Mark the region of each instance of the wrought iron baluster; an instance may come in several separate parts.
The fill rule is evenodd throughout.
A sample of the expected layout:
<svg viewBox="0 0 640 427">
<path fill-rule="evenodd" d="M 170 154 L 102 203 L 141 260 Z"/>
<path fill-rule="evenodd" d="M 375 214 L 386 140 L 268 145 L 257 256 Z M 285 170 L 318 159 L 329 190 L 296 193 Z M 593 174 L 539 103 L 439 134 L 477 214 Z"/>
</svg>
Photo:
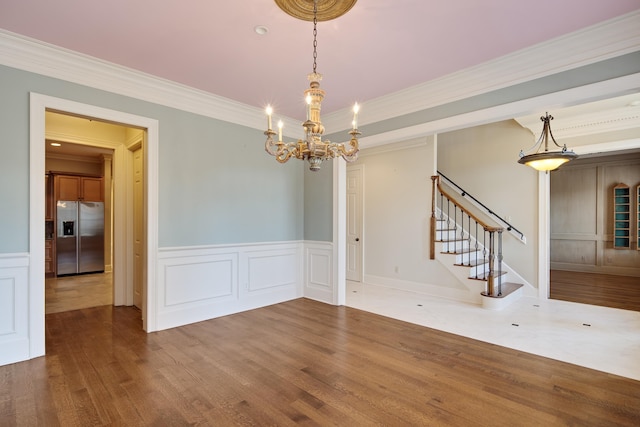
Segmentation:
<svg viewBox="0 0 640 427">
<path fill-rule="evenodd" d="M 457 253 L 457 232 L 458 228 L 457 211 L 458 208 L 456 204 L 454 204 L 454 220 L 453 218 L 454 226 L 454 230 L 453 234 L 454 238 L 453 241 L 454 249 L 453 253 Z"/>
<path fill-rule="evenodd" d="M 497 256 L 498 262 L 498 296 L 502 296 L 502 261 L 503 257 L 502 250 L 502 230 L 498 230 L 498 252 Z"/>
<path fill-rule="evenodd" d="M 488 260 L 487 257 L 487 246 L 486 242 L 487 236 L 487 229 L 485 228 L 483 228 L 484 232 L 483 233 L 483 245 L 482 256 L 483 262 L 486 262 Z M 478 272 L 476 268 L 476 278 L 478 278 Z"/>
<path fill-rule="evenodd" d="M 475 251 L 475 265 L 477 266 L 478 264 L 478 248 L 479 244 L 478 225 L 479 225 L 477 221 L 475 223 L 475 243 L 474 247 Z M 476 269 L 476 277 L 477 275 L 477 268 Z"/>
</svg>

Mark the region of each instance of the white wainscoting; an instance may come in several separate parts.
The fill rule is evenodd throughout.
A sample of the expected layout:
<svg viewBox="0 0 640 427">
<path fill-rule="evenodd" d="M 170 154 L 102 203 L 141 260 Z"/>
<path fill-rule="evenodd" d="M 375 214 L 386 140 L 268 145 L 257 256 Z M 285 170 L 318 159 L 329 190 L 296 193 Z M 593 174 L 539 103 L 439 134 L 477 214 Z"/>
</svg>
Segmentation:
<svg viewBox="0 0 640 427">
<path fill-rule="evenodd" d="M 305 271 L 304 294 L 305 297 L 329 304 L 333 304 L 335 300 L 336 284 L 334 283 L 333 252 L 333 244 L 329 242 L 308 242 L 305 242 Z"/>
<path fill-rule="evenodd" d="M 30 352 L 29 329 L 29 320 L 28 316 L 29 310 L 29 255 L 25 253 L 16 254 L 0 254 L 0 366 L 31 358 Z"/>
<path fill-rule="evenodd" d="M 174 248 L 160 249 L 158 258 L 157 315 L 157 329 L 161 330 L 257 308 L 301 297 L 303 296 L 303 242 L 288 242 L 282 243 Z"/>
<path fill-rule="evenodd" d="M 296 242 L 176 248 L 163 248 L 158 251 L 157 291 L 149 302 L 156 307 L 157 330 L 175 327 L 282 302 L 304 296 L 313 299 L 332 304 L 337 290 L 333 268 L 334 263 L 333 244 L 329 242 Z M 29 277 L 30 255 L 22 254 L 0 254 L 0 366 L 40 356 L 30 354 L 29 296 L 30 286 L 43 286 L 43 282 Z"/>
</svg>

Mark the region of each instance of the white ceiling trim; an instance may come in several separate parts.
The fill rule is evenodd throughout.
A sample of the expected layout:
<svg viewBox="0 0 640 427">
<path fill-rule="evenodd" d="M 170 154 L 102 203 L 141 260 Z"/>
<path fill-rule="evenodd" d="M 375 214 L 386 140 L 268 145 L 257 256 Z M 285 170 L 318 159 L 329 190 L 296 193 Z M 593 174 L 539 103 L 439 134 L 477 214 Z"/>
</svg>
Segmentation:
<svg viewBox="0 0 640 427">
<path fill-rule="evenodd" d="M 627 14 L 561 37 L 518 51 L 479 65 L 444 76 L 362 104 L 360 119 L 362 125 L 376 122 L 445 104 L 529 81 L 640 50 L 640 11 Z M 325 127 L 331 129 L 339 129 L 343 127 L 344 117 L 349 111 L 345 109 L 326 116 L 324 122 Z"/>
<path fill-rule="evenodd" d="M 634 12 L 605 22 L 462 71 L 383 97 L 364 103 L 361 115 L 361 125 L 372 123 L 451 102 L 635 51 L 640 48 L 640 12 Z M 19 69 L 198 114 L 257 129 L 264 129 L 264 113 L 261 109 L 160 78 L 0 29 L 0 64 Z M 345 109 L 325 116 L 325 128 L 343 130 Z M 299 121 L 286 118 L 285 127 L 288 131 L 300 128 Z"/>
<path fill-rule="evenodd" d="M 623 92 L 640 89 L 640 73 L 636 74 L 541 96 L 446 118 L 362 138 L 359 140 L 361 149 L 375 147 L 380 145 L 396 143 L 419 137 L 452 131 L 474 126 L 482 125 L 498 121 L 511 119 L 515 116 L 523 116 L 529 112 L 552 105 L 559 106 L 577 104 L 595 98 L 611 96 Z M 532 131 L 532 143 L 536 134 Z"/>
<path fill-rule="evenodd" d="M 640 109 L 639 107 L 623 109 L 623 108 L 585 114 L 573 117 L 563 117 L 561 121 L 551 123 L 552 132 L 554 137 L 559 140 L 587 135 L 605 133 L 630 129 L 640 128 Z M 540 118 L 536 116 L 537 120 L 528 116 L 526 120 L 520 119 L 516 119 L 520 125 L 530 130 L 538 136 L 542 129 L 542 124 Z"/>
</svg>

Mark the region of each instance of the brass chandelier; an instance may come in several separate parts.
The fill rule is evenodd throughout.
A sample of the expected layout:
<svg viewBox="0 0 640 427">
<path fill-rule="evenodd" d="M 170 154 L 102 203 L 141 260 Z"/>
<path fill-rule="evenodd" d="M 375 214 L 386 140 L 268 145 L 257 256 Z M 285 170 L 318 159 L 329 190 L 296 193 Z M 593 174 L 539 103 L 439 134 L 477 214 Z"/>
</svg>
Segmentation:
<svg viewBox="0 0 640 427">
<path fill-rule="evenodd" d="M 266 111 L 268 122 L 268 127 L 264 133 L 267 137 L 265 144 L 265 151 L 276 158 L 279 163 L 285 163 L 292 157 L 309 162 L 311 171 L 319 171 L 323 161 L 340 156 L 348 162 L 356 161 L 359 150 L 357 120 L 359 108 L 358 104 L 354 104 L 352 128 L 349 133 L 351 137 L 349 143 L 333 143 L 327 140 L 322 141 L 325 130 L 320 117 L 321 104 L 326 92 L 320 88 L 321 74 L 317 73 L 317 42 L 318 0 L 313 0 L 313 71 L 307 77 L 311 87 L 304 91 L 306 106 L 306 121 L 302 123 L 306 138 L 293 142 L 284 142 L 282 137 L 283 123 L 279 120 L 277 133 L 272 128 L 272 122 L 273 108 L 268 104 Z M 310 16 L 306 7 L 310 0 L 275 0 L 279 7 L 290 15 L 303 20 L 309 20 Z M 326 1 L 322 5 L 327 7 L 321 13 L 325 20 L 336 18 L 345 13 L 355 4 L 356 0 Z M 276 134 L 279 140 L 274 141 Z"/>
<path fill-rule="evenodd" d="M 555 140 L 551 131 L 550 122 L 554 118 L 547 113 L 539 119 L 544 122 L 542 133 L 536 143 L 527 152 L 531 150 L 537 146 L 538 147 L 535 153 L 525 155 L 524 151 L 520 151 L 518 163 L 527 165 L 539 171 L 552 171 L 557 169 L 562 165 L 579 156 L 571 150 L 567 149 L 566 145 L 560 146 Z M 548 143 L 549 137 L 557 147 L 561 149 L 557 151 L 549 151 Z M 544 141 L 544 152 L 540 150 Z"/>
</svg>

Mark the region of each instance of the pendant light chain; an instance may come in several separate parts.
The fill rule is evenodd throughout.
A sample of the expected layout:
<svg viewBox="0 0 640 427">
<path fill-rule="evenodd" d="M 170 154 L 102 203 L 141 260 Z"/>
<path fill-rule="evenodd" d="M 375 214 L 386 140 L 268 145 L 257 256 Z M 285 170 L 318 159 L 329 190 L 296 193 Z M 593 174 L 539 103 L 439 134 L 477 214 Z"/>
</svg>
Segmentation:
<svg viewBox="0 0 640 427">
<path fill-rule="evenodd" d="M 314 27 L 313 30 L 313 38 L 314 36 L 313 43 L 313 73 L 316 74 L 317 60 L 317 0 L 314 0 L 314 6 L 313 15 L 314 13 L 313 22 Z"/>
</svg>

